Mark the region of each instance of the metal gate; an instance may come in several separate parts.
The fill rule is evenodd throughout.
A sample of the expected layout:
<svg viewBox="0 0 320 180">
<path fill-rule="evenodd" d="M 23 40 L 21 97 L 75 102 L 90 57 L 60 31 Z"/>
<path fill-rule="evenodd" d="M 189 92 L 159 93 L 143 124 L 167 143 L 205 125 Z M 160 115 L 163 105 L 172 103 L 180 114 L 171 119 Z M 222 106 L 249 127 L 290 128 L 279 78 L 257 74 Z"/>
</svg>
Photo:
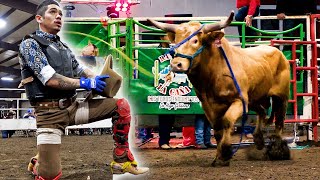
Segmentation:
<svg viewBox="0 0 320 180">
<path fill-rule="evenodd" d="M 292 78 L 290 82 L 292 86 L 293 93 L 292 95 L 293 99 L 291 99 L 287 102 L 293 103 L 293 119 L 286 119 L 284 123 L 296 123 L 307 122 L 312 123 L 313 136 L 313 140 L 316 141 L 318 140 L 317 126 L 319 114 L 318 109 L 318 83 L 317 76 L 318 72 L 317 65 L 317 45 L 316 41 L 305 41 L 283 40 L 271 40 L 271 45 L 274 46 L 277 44 L 284 44 L 292 46 L 292 58 L 293 59 L 289 60 L 292 70 Z M 311 56 L 310 63 L 308 63 L 304 66 L 297 66 L 296 59 L 296 45 L 311 45 L 311 51 L 312 55 Z M 308 96 L 312 98 L 311 107 L 311 118 L 301 119 L 298 115 L 298 103 L 297 101 L 299 96 L 303 97 L 304 96 Z M 307 92 L 297 93 L 297 71 L 310 71 L 311 88 L 308 88 Z"/>
</svg>

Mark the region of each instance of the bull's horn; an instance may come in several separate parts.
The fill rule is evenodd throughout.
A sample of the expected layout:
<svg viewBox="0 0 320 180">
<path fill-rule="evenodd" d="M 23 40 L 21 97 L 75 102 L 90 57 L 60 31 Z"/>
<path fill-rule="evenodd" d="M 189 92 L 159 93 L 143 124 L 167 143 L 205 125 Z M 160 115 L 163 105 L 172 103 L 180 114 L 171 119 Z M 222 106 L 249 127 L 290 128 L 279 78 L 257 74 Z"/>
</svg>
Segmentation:
<svg viewBox="0 0 320 180">
<path fill-rule="evenodd" d="M 162 23 L 151 19 L 147 19 L 147 21 L 151 23 L 156 27 L 167 32 L 172 32 L 174 33 L 176 28 L 177 28 L 178 25 L 174 24 L 172 24 Z"/>
<path fill-rule="evenodd" d="M 215 30 L 219 30 L 224 28 L 228 26 L 232 22 L 234 15 L 234 11 L 232 11 L 229 16 L 227 20 L 226 21 L 212 24 L 209 24 L 205 25 L 203 29 L 204 33 L 207 33 Z"/>
</svg>

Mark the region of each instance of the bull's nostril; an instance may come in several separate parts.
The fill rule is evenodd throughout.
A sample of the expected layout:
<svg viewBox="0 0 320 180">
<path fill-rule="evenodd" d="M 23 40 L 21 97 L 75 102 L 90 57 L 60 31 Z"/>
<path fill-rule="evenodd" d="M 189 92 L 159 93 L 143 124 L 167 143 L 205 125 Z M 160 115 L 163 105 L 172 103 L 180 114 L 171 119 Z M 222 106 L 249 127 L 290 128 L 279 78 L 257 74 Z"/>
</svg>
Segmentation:
<svg viewBox="0 0 320 180">
<path fill-rule="evenodd" d="M 183 66 L 181 65 L 183 64 L 179 63 L 178 62 L 177 67 L 181 68 Z"/>
</svg>

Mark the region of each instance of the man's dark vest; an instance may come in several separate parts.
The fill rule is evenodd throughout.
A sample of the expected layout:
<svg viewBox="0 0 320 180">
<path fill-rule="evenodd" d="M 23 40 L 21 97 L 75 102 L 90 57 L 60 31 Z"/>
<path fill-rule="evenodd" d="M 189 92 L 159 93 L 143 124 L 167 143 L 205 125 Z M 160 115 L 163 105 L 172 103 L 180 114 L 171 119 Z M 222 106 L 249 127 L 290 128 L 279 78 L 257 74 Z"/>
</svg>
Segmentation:
<svg viewBox="0 0 320 180">
<path fill-rule="evenodd" d="M 72 52 L 63 42 L 62 44 L 66 48 L 60 49 L 53 43 L 45 39 L 34 34 L 31 34 L 24 37 L 24 39 L 31 38 L 37 41 L 41 48 L 43 52 L 46 56 L 49 64 L 57 73 L 67 77 L 74 78 L 72 67 L 72 60 L 71 56 Z M 27 64 L 23 66 L 21 71 L 22 79 L 25 79 L 31 76 L 33 77 L 33 81 L 29 83 L 24 84 L 27 96 L 30 102 L 38 102 L 42 100 L 55 99 L 70 98 L 76 94 L 76 90 L 61 90 L 42 85 L 42 83 L 36 76 Z M 20 58 L 24 58 L 21 55 Z"/>
</svg>

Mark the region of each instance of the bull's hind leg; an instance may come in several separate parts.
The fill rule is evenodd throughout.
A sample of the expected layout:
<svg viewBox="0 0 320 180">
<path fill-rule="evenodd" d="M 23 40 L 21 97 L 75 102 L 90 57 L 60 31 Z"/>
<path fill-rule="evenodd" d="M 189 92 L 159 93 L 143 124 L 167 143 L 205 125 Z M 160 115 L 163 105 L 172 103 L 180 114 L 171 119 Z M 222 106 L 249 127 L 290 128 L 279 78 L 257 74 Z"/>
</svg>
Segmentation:
<svg viewBox="0 0 320 180">
<path fill-rule="evenodd" d="M 272 124 L 274 119 L 275 119 L 275 131 L 277 136 L 281 136 L 284 126 L 284 122 L 286 113 L 287 105 L 287 99 L 289 99 L 285 97 L 273 96 L 272 97 L 272 110 L 271 115 L 269 119 L 266 119 L 265 124 Z"/>
<path fill-rule="evenodd" d="M 263 149 L 264 145 L 264 141 L 263 132 L 264 122 L 267 116 L 265 107 L 262 105 L 260 105 L 254 108 L 254 109 L 258 116 L 258 117 L 254 134 L 253 133 L 254 138 L 254 142 L 256 146 L 257 149 L 259 150 Z"/>
<path fill-rule="evenodd" d="M 221 136 L 221 142 L 218 144 L 217 155 L 213 163 L 211 164 L 214 166 L 225 166 L 229 165 L 230 159 L 231 159 L 233 154 L 232 150 L 231 141 L 231 135 L 233 128 L 234 124 L 238 118 L 239 119 L 242 116 L 243 110 L 242 100 L 235 100 L 237 101 L 233 102 L 226 112 L 222 119 L 222 130 L 218 131 L 216 136 Z"/>
<path fill-rule="evenodd" d="M 270 139 L 270 143 L 267 148 L 266 154 L 269 159 L 272 160 L 289 160 L 290 158 L 290 151 L 289 149 L 286 141 L 282 140 L 281 136 L 284 126 L 284 122 L 286 113 L 287 103 L 287 99 L 282 97 L 274 96 L 272 98 L 273 103 L 273 107 L 275 118 L 275 135 L 271 136 Z"/>
<path fill-rule="evenodd" d="M 273 96 L 272 98 L 273 104 L 277 105 L 276 106 L 275 111 L 275 130 L 277 136 L 281 137 L 284 126 L 284 122 L 286 114 L 287 104 L 287 99 L 282 98 L 277 96 Z"/>
</svg>

